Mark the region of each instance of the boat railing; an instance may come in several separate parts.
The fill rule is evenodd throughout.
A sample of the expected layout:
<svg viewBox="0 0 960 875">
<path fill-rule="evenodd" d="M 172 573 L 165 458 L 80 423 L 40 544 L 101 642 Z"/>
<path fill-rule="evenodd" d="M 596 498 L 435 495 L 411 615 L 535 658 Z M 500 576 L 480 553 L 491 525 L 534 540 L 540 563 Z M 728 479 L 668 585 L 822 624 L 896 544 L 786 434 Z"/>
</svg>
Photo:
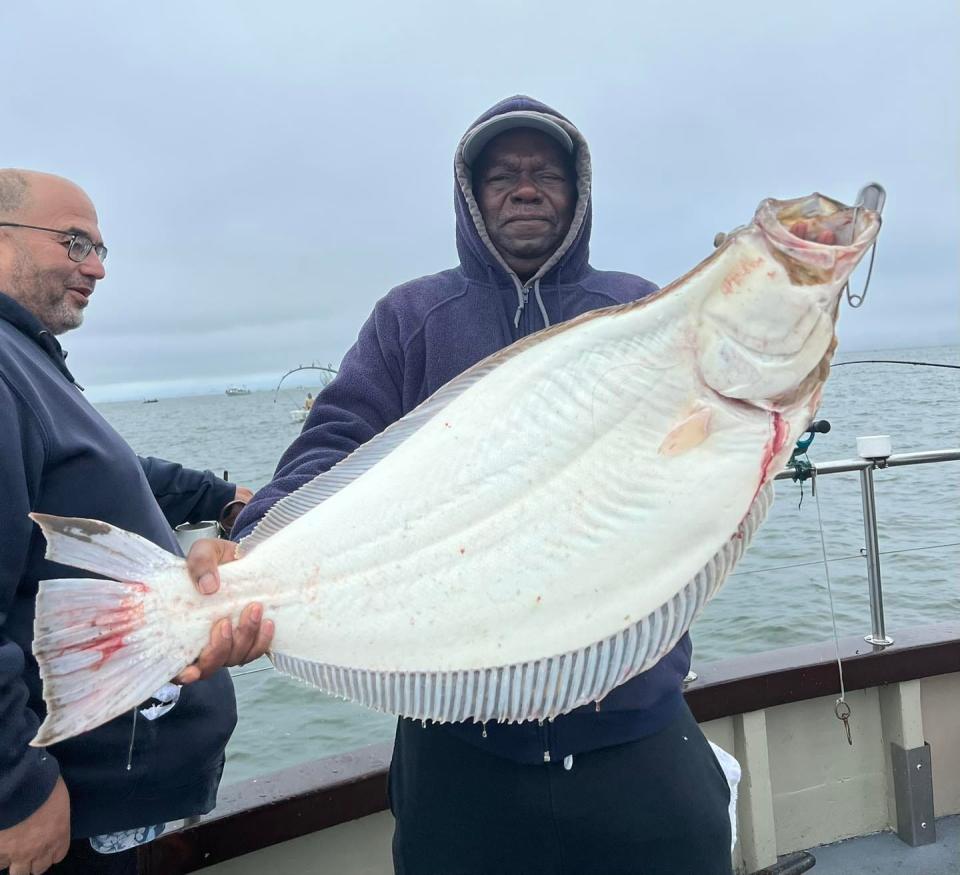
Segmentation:
<svg viewBox="0 0 960 875">
<path fill-rule="evenodd" d="M 960 460 L 960 448 L 883 455 L 883 441 L 876 442 L 869 439 L 860 438 L 857 445 L 865 447 L 863 452 L 872 454 L 850 459 L 833 461 L 810 465 L 814 484 L 816 476 L 859 471 L 865 540 L 864 555 L 866 559 L 871 621 L 871 631 L 863 639 L 879 650 L 893 643 L 893 639 L 886 634 L 883 604 L 883 598 L 874 479 L 873 470 Z M 793 467 L 788 467 L 775 476 L 777 480 L 796 479 L 799 471 Z"/>
</svg>

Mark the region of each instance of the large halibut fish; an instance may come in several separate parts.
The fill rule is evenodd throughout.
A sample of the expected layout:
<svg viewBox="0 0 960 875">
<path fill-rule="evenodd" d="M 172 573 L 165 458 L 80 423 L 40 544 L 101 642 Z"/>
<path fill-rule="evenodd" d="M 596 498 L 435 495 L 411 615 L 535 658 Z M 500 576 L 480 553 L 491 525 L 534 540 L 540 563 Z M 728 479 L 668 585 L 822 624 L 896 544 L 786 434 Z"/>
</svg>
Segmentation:
<svg viewBox="0 0 960 875">
<path fill-rule="evenodd" d="M 137 536 L 98 521 L 34 515 L 47 539 L 47 558 L 112 578 L 48 580 L 39 586 L 34 642 L 48 713 L 32 744 L 49 745 L 97 726 L 137 705 L 198 657 L 213 622 L 256 600 L 276 625 L 271 657 L 276 669 L 369 707 L 431 721 L 547 719 L 604 697 L 611 689 L 655 664 L 679 639 L 739 558 L 770 506 L 773 478 L 816 413 L 835 343 L 834 329 L 843 284 L 879 230 L 879 213 L 814 196 L 762 203 L 750 224 L 732 233 L 708 259 L 654 296 L 587 314 L 519 341 L 466 371 L 353 454 L 276 505 L 241 545 L 242 558 L 221 568 L 221 590 L 212 597 L 196 593 L 182 560 Z"/>
</svg>

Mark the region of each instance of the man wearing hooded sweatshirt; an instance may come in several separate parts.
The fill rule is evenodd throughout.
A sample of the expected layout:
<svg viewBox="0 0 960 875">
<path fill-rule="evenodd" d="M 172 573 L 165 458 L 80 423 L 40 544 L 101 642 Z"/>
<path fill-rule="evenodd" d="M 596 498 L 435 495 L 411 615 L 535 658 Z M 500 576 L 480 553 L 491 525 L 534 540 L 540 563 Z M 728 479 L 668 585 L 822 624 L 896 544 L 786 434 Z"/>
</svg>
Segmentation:
<svg viewBox="0 0 960 875">
<path fill-rule="evenodd" d="M 159 833 L 169 821 L 210 811 L 215 804 L 226 744 L 237 719 L 232 683 L 226 671 L 213 672 L 204 683 L 186 688 L 170 712 L 151 720 L 138 710 L 43 750 L 28 746 L 46 712 L 39 669 L 31 651 L 38 580 L 90 575 L 45 559 L 43 536 L 27 515 L 36 512 L 101 519 L 126 528 L 172 551 L 178 551 L 171 525 L 227 516 L 230 507 L 252 495 L 248 489 L 163 460 L 139 458 L 88 402 L 72 376 L 56 336 L 79 326 L 98 281 L 105 276 L 105 251 L 94 206 L 82 189 L 63 178 L 33 171 L 0 169 L 0 873 L 40 875 L 45 872 L 118 874 L 136 871 L 137 845 Z"/>
<path fill-rule="evenodd" d="M 689 670 L 691 646 L 686 635 L 655 667 L 628 681 L 600 702 L 544 723 L 426 725 L 400 719 L 390 777 L 390 805 L 395 816 L 394 861 L 397 873 L 449 875 L 456 873 L 672 873 L 731 873 L 728 790 L 724 775 L 683 700 L 680 682 Z M 593 309 L 629 302 L 653 292 L 655 285 L 635 275 L 594 270 L 587 259 L 591 224 L 591 160 L 587 143 L 575 126 L 550 107 L 518 95 L 494 106 L 470 127 L 455 151 L 456 235 L 460 266 L 395 287 L 376 305 L 334 379 L 318 396 L 303 431 L 280 460 L 274 480 L 257 494 L 238 519 L 234 536 L 245 536 L 274 503 L 337 463 L 473 364 L 522 337 Z"/>
</svg>

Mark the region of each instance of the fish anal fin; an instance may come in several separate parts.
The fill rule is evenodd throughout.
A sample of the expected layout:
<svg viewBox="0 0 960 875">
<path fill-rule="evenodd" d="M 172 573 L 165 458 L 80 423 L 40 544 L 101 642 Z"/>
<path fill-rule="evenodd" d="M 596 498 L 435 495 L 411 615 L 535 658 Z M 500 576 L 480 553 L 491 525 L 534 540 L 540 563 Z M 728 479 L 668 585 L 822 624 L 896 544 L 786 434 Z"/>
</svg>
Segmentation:
<svg viewBox="0 0 960 875">
<path fill-rule="evenodd" d="M 666 436 L 657 451 L 662 455 L 670 457 L 677 456 L 703 443 L 711 432 L 712 409 L 706 405 L 697 403 L 687 414 Z"/>
</svg>

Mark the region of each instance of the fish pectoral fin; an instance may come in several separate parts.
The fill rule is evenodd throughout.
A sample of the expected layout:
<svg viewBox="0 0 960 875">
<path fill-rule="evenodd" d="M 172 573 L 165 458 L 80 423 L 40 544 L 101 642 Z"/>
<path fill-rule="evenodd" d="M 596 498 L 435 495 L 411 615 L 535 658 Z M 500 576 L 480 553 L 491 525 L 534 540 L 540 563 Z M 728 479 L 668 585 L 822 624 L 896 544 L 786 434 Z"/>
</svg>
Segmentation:
<svg viewBox="0 0 960 875">
<path fill-rule="evenodd" d="M 711 433 L 712 410 L 708 405 L 696 404 L 693 408 L 666 436 L 657 450 L 662 455 L 670 457 L 679 455 L 701 444 Z"/>
</svg>

